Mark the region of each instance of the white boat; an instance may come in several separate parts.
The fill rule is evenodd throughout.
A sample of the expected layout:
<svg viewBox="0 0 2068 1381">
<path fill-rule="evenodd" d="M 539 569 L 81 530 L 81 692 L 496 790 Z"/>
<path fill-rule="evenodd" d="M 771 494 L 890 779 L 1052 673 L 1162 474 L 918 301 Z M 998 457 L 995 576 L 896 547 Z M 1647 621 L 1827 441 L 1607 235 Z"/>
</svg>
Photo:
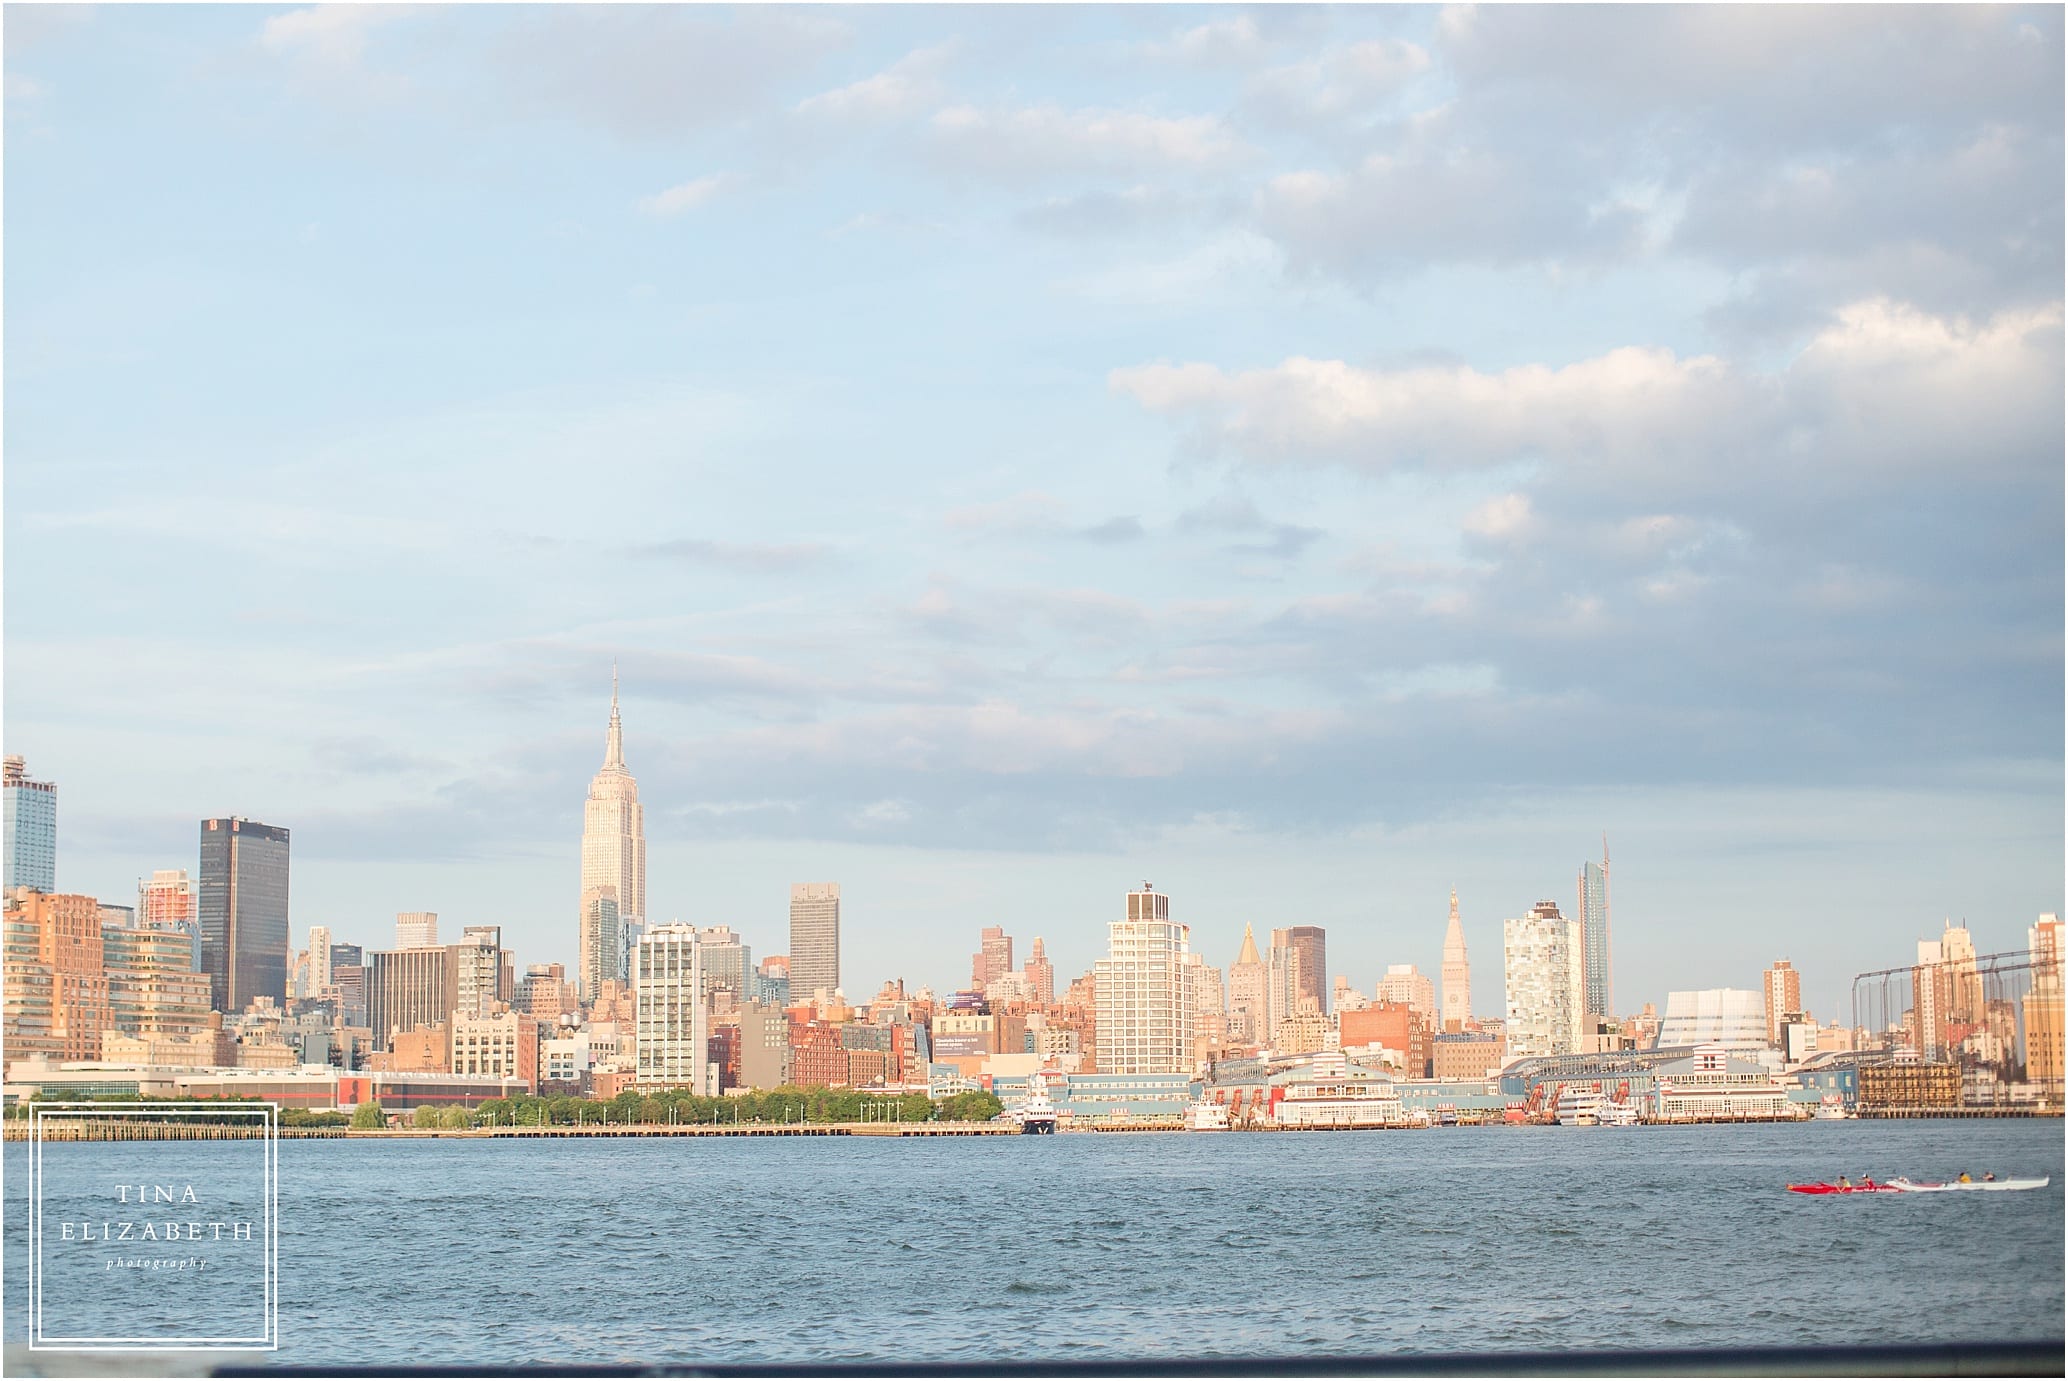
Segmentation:
<svg viewBox="0 0 2068 1381">
<path fill-rule="evenodd" d="M 1604 1100 L 1596 1110 L 1596 1120 L 1600 1126 L 1622 1127 L 1636 1125 L 1639 1120 L 1638 1108 L 1631 1104 Z"/>
<path fill-rule="evenodd" d="M 1851 1115 L 1845 1109 L 1843 1096 L 1837 1093 L 1826 1093 L 1820 1100 L 1818 1108 L 1814 1116 L 1814 1120 L 1847 1120 Z"/>
<path fill-rule="evenodd" d="M 1975 1180 L 1964 1182 L 1915 1182 L 1902 1177 L 1894 1177 L 1887 1183 L 1903 1192 L 1918 1193 L 1928 1192 L 2032 1190 L 2046 1187 L 2050 1182 L 2050 1177 L 2022 1178 L 2013 1177 L 1996 1180 Z"/>
<path fill-rule="evenodd" d="M 1023 1134 L 1053 1134 L 1057 1128 L 1057 1111 L 1043 1080 L 1038 1076 L 1031 1081 L 1030 1094 L 1016 1106 L 1006 1111 L 1003 1116 L 1017 1125 Z"/>
<path fill-rule="evenodd" d="M 1554 1108 L 1554 1118 L 1559 1125 L 1580 1126 L 1593 1126 L 1599 1123 L 1601 1109 L 1605 1101 L 1600 1092 L 1591 1088 L 1567 1087 L 1561 1091 Z"/>
<path fill-rule="evenodd" d="M 1189 1104 L 1185 1109 L 1183 1126 L 1188 1131 L 1223 1131 L 1229 1129 L 1229 1118 L 1227 1108 L 1221 1104 L 1206 1100 L 1201 1100 Z"/>
</svg>

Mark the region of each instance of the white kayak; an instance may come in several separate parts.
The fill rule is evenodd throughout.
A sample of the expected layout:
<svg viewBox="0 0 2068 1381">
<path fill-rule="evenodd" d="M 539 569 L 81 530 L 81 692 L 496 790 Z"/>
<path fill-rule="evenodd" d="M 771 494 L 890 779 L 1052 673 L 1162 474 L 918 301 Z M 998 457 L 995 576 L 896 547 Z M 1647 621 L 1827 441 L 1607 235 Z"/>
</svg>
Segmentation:
<svg viewBox="0 0 2068 1381">
<path fill-rule="evenodd" d="M 2040 1189 L 2050 1184 L 2050 1177 L 2026 1178 L 2009 1178 L 1990 1181 L 1948 1182 L 1944 1183 L 1916 1182 L 1899 1177 L 1887 1181 L 1889 1185 L 1904 1192 L 1937 1192 L 1982 1190 L 1995 1191 Z"/>
</svg>

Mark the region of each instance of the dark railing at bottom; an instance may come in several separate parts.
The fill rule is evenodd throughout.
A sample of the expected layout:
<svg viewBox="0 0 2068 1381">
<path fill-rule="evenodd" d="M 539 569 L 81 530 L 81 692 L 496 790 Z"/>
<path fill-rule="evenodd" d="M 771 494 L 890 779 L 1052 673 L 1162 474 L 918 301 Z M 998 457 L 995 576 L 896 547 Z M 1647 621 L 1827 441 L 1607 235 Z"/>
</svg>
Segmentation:
<svg viewBox="0 0 2068 1381">
<path fill-rule="evenodd" d="M 1393 1353 L 1381 1355 L 1139 1360 L 718 1364 L 354 1367 L 224 1366 L 211 1373 L 216 1377 L 459 1378 L 513 1377 L 684 1378 L 873 1378 L 1162 1377 L 1661 1376 L 1762 1377 L 1769 1376 L 1982 1377 L 2063 1376 L 2068 1345 L 2057 1341 L 1779 1348 L 1655 1350 L 1579 1350 L 1555 1352 Z"/>
</svg>

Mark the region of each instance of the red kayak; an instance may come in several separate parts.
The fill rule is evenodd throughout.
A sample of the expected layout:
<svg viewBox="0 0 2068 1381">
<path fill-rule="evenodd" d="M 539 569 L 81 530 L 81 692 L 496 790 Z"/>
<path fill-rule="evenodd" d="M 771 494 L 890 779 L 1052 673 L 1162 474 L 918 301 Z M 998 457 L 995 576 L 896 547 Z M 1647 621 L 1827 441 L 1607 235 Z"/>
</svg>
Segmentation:
<svg viewBox="0 0 2068 1381">
<path fill-rule="evenodd" d="M 1787 1186 L 1788 1191 L 1806 1194 L 1901 1193 L 1901 1189 L 1895 1185 L 1866 1180 L 1857 1184 L 1840 1186 L 1822 1182 L 1813 1184 L 1795 1184 Z"/>
</svg>

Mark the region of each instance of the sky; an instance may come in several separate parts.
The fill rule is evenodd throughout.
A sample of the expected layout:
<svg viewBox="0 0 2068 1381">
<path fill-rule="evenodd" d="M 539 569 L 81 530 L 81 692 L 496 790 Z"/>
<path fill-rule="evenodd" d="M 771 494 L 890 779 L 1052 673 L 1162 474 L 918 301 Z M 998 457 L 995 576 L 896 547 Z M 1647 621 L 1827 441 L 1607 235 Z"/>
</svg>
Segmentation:
<svg viewBox="0 0 2068 1381">
<path fill-rule="evenodd" d="M 1090 968 L 1128 889 L 1153 881 L 1214 964 L 1233 962 L 1244 926 L 1326 925 L 1330 966 L 1368 994 L 1388 963 L 1438 971 L 1450 889 L 1458 891 L 1482 1014 L 1500 1012 L 1500 922 L 1546 897 L 1573 913 L 1579 864 L 1612 855 L 1615 1006 L 1627 1012 L 1676 988 L 1747 986 L 1787 955 L 1817 1016 L 1842 1016 L 1854 973 L 1905 964 L 1951 917 L 1999 952 L 2063 899 L 2063 39 L 2060 7 L 1189 8 L 31 7 L 5 7 L 5 748 L 59 788 L 58 886 L 125 903 L 153 868 L 196 866 L 199 819 L 235 813 L 293 830 L 292 930 L 384 945 L 398 910 L 503 926 L 520 962 L 574 962 L 581 802 L 602 755 L 613 661 L 648 828 L 651 918 L 733 925 L 760 955 L 784 950 L 790 882 L 842 883 L 845 988 L 965 984 L 981 926 L 1043 939 L 1062 979 Z"/>
</svg>

